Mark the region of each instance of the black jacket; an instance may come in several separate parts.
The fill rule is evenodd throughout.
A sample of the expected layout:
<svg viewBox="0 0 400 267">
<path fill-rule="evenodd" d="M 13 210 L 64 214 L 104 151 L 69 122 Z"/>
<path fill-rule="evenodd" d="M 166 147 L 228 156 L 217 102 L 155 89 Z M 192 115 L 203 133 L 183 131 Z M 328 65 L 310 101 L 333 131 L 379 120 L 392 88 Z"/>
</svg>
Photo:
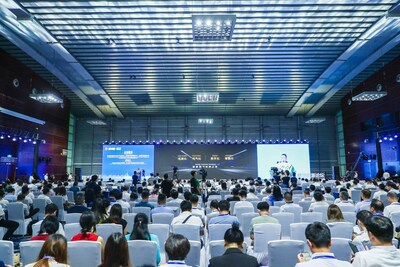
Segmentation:
<svg viewBox="0 0 400 267">
<path fill-rule="evenodd" d="M 215 257 L 210 260 L 210 264 L 209 267 L 241 267 L 245 266 L 246 267 L 259 267 L 259 265 L 256 258 L 243 253 L 240 249 L 235 248 L 231 248 L 226 250 L 224 254 L 221 256 Z"/>
</svg>

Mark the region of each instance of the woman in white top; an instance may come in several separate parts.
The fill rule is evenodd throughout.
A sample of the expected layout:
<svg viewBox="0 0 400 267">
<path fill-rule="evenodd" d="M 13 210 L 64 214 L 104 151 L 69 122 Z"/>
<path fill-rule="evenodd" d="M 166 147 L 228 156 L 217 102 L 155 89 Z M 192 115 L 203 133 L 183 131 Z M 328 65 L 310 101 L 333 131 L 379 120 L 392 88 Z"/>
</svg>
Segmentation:
<svg viewBox="0 0 400 267">
<path fill-rule="evenodd" d="M 49 237 L 45 242 L 42 247 L 36 262 L 26 265 L 26 267 L 71 267 L 67 263 L 67 239 L 63 236 L 58 234 L 54 234 Z"/>
</svg>

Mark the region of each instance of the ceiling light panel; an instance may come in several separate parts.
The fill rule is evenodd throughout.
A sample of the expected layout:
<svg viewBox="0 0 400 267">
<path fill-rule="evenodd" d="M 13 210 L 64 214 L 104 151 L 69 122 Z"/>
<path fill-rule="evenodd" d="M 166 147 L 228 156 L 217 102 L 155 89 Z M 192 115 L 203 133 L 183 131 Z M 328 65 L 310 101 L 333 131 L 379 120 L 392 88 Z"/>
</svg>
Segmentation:
<svg viewBox="0 0 400 267">
<path fill-rule="evenodd" d="M 365 91 L 361 93 L 360 93 L 357 95 L 352 97 L 352 101 L 374 101 L 383 97 L 387 95 L 387 92 L 385 91 L 378 92 L 376 91 Z"/>
<path fill-rule="evenodd" d="M 192 21 L 193 41 L 231 41 L 236 21 L 236 15 L 192 15 Z"/>
</svg>

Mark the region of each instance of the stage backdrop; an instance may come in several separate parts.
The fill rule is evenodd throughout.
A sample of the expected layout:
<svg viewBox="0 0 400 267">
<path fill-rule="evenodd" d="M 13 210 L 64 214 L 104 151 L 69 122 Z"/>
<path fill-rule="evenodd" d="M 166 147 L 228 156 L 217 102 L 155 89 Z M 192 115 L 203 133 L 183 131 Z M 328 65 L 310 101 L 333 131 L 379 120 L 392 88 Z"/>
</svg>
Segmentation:
<svg viewBox="0 0 400 267">
<path fill-rule="evenodd" d="M 258 176 L 264 178 L 272 178 L 270 173 L 271 167 L 277 167 L 282 159 L 281 158 L 282 154 L 287 154 L 287 162 L 292 165 L 296 173 L 296 177 L 310 177 L 310 168 L 309 145 L 307 144 L 258 144 L 257 147 Z"/>
<path fill-rule="evenodd" d="M 190 178 L 190 171 L 195 170 L 199 170 L 203 167 L 208 173 L 207 179 L 216 178 L 220 178 L 224 179 L 233 178 L 243 179 L 247 177 L 257 178 L 257 167 L 256 149 L 255 145 L 211 145 L 172 145 L 156 146 L 155 153 L 155 164 L 157 172 L 162 176 L 166 172 L 172 177 L 174 166 L 178 167 L 177 177 L 184 179 Z"/>
</svg>

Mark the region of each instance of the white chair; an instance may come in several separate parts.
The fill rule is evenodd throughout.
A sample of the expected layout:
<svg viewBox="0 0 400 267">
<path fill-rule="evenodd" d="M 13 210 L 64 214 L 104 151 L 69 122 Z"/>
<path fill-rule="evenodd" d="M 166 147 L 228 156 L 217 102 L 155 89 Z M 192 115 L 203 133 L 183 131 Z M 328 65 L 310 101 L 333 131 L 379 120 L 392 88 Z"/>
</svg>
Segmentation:
<svg viewBox="0 0 400 267">
<path fill-rule="evenodd" d="M 131 233 L 133 229 L 134 223 L 134 219 L 136 215 L 136 213 L 124 213 L 123 216 L 123 220 L 124 218 L 127 222 L 127 224 L 126 228 L 127 232 Z"/>
<path fill-rule="evenodd" d="M 325 223 L 326 223 L 327 219 L 327 214 L 328 206 L 316 206 L 313 210 L 313 212 L 321 212 L 323 217 L 322 218 L 322 222 Z"/>
<path fill-rule="evenodd" d="M 285 207 L 284 210 L 286 212 L 293 213 L 294 215 L 294 222 L 297 223 L 295 222 L 300 222 L 301 219 L 300 216 L 303 210 L 302 207 L 290 206 L 289 207 Z"/>
<path fill-rule="evenodd" d="M 310 206 L 312 202 L 310 201 L 299 201 L 298 205 L 299 204 L 303 209 L 303 212 L 308 212 Z"/>
<path fill-rule="evenodd" d="M 201 252 L 201 245 L 200 241 L 197 241 L 189 240 L 190 244 L 190 250 L 185 260 L 185 263 L 189 266 L 195 267 L 199 267 L 200 266 Z"/>
<path fill-rule="evenodd" d="M 302 222 L 300 223 L 294 223 L 290 224 L 290 239 L 293 240 L 300 240 L 306 243 L 305 230 L 310 223 L 306 222 Z"/>
<path fill-rule="evenodd" d="M 400 226 L 400 212 L 392 212 L 390 216 L 390 218 L 393 224 L 397 226 Z"/>
<path fill-rule="evenodd" d="M 282 213 L 278 213 L 271 215 L 278 220 L 282 227 L 281 229 L 282 237 L 283 238 L 289 238 L 290 236 L 290 224 L 294 223 L 294 215 L 293 213 L 285 212 L 280 212 Z"/>
<path fill-rule="evenodd" d="M 229 202 L 230 204 L 230 213 L 233 214 L 236 203 L 240 201 L 231 201 Z"/>
<path fill-rule="evenodd" d="M 207 221 L 208 223 L 212 218 L 217 217 L 218 217 L 219 213 L 215 212 L 213 213 L 211 213 L 206 215 Z"/>
<path fill-rule="evenodd" d="M 172 221 L 174 217 L 174 214 L 168 213 L 157 213 L 152 215 L 152 222 L 158 224 L 166 224 L 171 225 Z"/>
<path fill-rule="evenodd" d="M 81 227 L 79 223 L 72 223 L 70 224 L 65 224 L 64 226 L 65 236 L 68 241 L 72 239 L 72 237 L 76 235 L 81 232 Z"/>
<path fill-rule="evenodd" d="M 67 243 L 68 251 L 68 264 L 72 267 L 93 266 L 97 266 L 101 264 L 101 243 L 96 241 L 71 241 Z"/>
<path fill-rule="evenodd" d="M 0 240 L 0 258 L 4 263 L 9 265 L 14 266 L 14 245 L 12 241 L 4 240 Z M 12 203 L 8 204 L 9 205 Z"/>
<path fill-rule="evenodd" d="M 160 248 L 161 254 L 165 253 L 165 243 L 169 236 L 170 232 L 170 227 L 169 225 L 161 224 L 149 224 L 148 227 L 149 232 L 152 234 L 157 235 L 157 236 L 159 239 L 160 244 Z"/>
<path fill-rule="evenodd" d="M 322 222 L 323 218 L 323 214 L 320 212 L 303 212 L 305 213 L 301 213 L 300 218 L 301 216 L 301 222 L 305 222 L 312 223 L 317 221 L 318 222 Z"/>
<path fill-rule="evenodd" d="M 213 240 L 215 241 L 210 241 L 209 244 L 210 258 L 212 258 L 223 255 L 225 251 L 224 242 L 226 241 L 222 240 Z"/>
<path fill-rule="evenodd" d="M 263 223 L 261 224 L 256 224 L 255 223 L 253 233 L 254 231 L 254 252 L 258 253 L 267 252 L 268 252 L 268 242 L 271 241 L 276 240 L 280 240 L 281 234 L 281 226 L 280 224 L 270 223 Z"/>
<path fill-rule="evenodd" d="M 2 240 L 7 230 L 8 229 L 4 227 L 0 227 L 0 240 Z"/>
<path fill-rule="evenodd" d="M 337 206 L 339 207 L 343 214 L 343 212 L 353 212 L 354 214 L 355 210 L 355 206 L 353 205 L 345 205 L 338 203 Z"/>
<path fill-rule="evenodd" d="M 74 196 L 74 192 L 72 191 L 67 191 L 67 195 L 68 201 L 73 203 L 74 202 L 75 202 Z"/>
<path fill-rule="evenodd" d="M 332 245 L 330 249 L 331 252 L 334 253 L 336 259 L 344 261 L 350 262 L 352 254 L 351 247 L 350 249 L 349 243 L 351 240 L 352 239 L 340 238 L 332 238 Z"/>
<path fill-rule="evenodd" d="M 281 212 L 280 211 L 280 207 L 276 206 L 270 206 L 269 209 L 269 215 L 273 215 L 273 214 Z"/>
<path fill-rule="evenodd" d="M 254 208 L 253 207 L 249 207 L 243 206 L 245 207 L 239 207 L 239 206 L 234 210 L 236 211 L 236 215 L 235 215 L 238 219 L 241 224 L 242 216 L 242 214 L 246 213 L 250 213 L 254 212 Z"/>
<path fill-rule="evenodd" d="M 31 219 L 25 219 L 23 203 L 15 202 L 16 203 L 11 203 L 7 204 L 8 215 L 8 219 L 19 223 L 19 227 L 17 229 L 14 233 L 14 234 L 19 235 L 26 235 L 27 231 L 27 227 Z"/>
<path fill-rule="evenodd" d="M 40 230 L 41 223 L 40 221 L 32 225 L 32 235 L 34 235 L 38 234 Z"/>
<path fill-rule="evenodd" d="M 141 240 L 128 240 L 128 245 L 130 260 L 132 266 L 145 266 L 143 265 L 157 266 L 156 260 L 157 258 L 157 244 L 155 241 Z"/>
<path fill-rule="evenodd" d="M 64 208 L 64 200 L 62 196 L 53 196 L 49 198 L 51 199 L 51 201 L 55 204 L 56 204 L 59 210 L 58 213 L 58 217 L 59 221 L 64 221 L 64 217 L 65 213 Z"/>
<path fill-rule="evenodd" d="M 210 224 L 208 227 L 208 235 L 209 241 L 224 240 L 224 235 L 226 231 L 232 227 L 232 225 L 228 224 Z"/>
<path fill-rule="evenodd" d="M 303 241 L 295 240 L 278 240 L 274 241 L 268 241 L 268 254 L 269 262 L 268 267 L 292 267 L 296 265 L 297 261 L 297 255 L 304 251 L 304 247 L 305 245 Z"/>
<path fill-rule="evenodd" d="M 176 225 L 172 225 L 172 232 L 176 234 L 180 234 L 184 236 L 189 240 L 196 241 L 200 241 L 200 227 L 195 225 L 183 224 L 174 224 Z"/>
<path fill-rule="evenodd" d="M 220 201 L 222 197 L 220 196 L 222 195 L 210 195 L 208 196 L 208 200 L 209 204 L 212 200 L 215 200 L 213 199 Z"/>
<path fill-rule="evenodd" d="M 131 213 L 137 213 L 135 214 L 141 213 L 145 213 L 147 216 L 150 222 L 151 216 L 150 218 L 150 213 L 151 209 L 148 207 L 131 207 Z"/>
<path fill-rule="evenodd" d="M 351 190 L 350 194 L 351 198 L 355 204 L 356 204 L 356 203 L 361 201 L 361 190 L 357 189 L 352 189 L 354 190 Z"/>
<path fill-rule="evenodd" d="M 30 263 L 36 262 L 40 251 L 45 241 L 28 241 L 26 242 L 22 242 L 19 244 L 20 250 L 20 256 L 21 266 L 24 266 Z"/>
<path fill-rule="evenodd" d="M 343 215 L 345 220 L 353 224 L 354 226 L 356 223 L 356 215 L 354 211 L 350 212 L 342 212 Z"/>
<path fill-rule="evenodd" d="M 388 198 L 386 194 L 381 194 L 383 195 L 379 195 L 379 199 L 384 205 L 385 208 L 387 206 L 390 205 L 389 200 L 388 202 Z"/>
<path fill-rule="evenodd" d="M 64 215 L 64 219 L 66 224 L 73 223 L 79 223 L 81 215 L 81 213 L 67 213 Z"/>
<path fill-rule="evenodd" d="M 369 211 L 370 211 L 370 204 L 365 204 L 360 207 L 360 211 L 364 210 Z"/>
<path fill-rule="evenodd" d="M 260 214 L 252 212 L 254 213 L 246 213 L 242 214 L 242 222 L 240 222 L 240 226 L 242 230 L 242 232 L 245 238 L 250 236 L 251 220 L 254 218 L 260 216 L 258 215 Z"/>
<path fill-rule="evenodd" d="M 331 233 L 331 237 L 334 238 L 346 238 L 350 239 L 352 238 L 353 228 L 353 224 L 349 222 L 335 222 L 333 223 L 328 223 L 327 225 L 329 228 Z"/>
<path fill-rule="evenodd" d="M 34 198 L 33 201 L 33 208 L 39 208 L 39 212 L 33 217 L 38 220 L 43 220 L 45 215 L 45 211 L 46 201 L 45 199 L 40 199 Z"/>
<path fill-rule="evenodd" d="M 110 235 L 116 232 L 123 233 L 122 225 L 118 224 L 108 223 L 104 223 L 106 224 L 100 224 L 96 225 L 96 230 L 97 234 L 103 238 L 105 244 Z"/>
<path fill-rule="evenodd" d="M 274 204 L 274 206 L 279 207 L 284 206 L 282 205 L 287 204 L 283 201 L 275 201 Z"/>
</svg>

